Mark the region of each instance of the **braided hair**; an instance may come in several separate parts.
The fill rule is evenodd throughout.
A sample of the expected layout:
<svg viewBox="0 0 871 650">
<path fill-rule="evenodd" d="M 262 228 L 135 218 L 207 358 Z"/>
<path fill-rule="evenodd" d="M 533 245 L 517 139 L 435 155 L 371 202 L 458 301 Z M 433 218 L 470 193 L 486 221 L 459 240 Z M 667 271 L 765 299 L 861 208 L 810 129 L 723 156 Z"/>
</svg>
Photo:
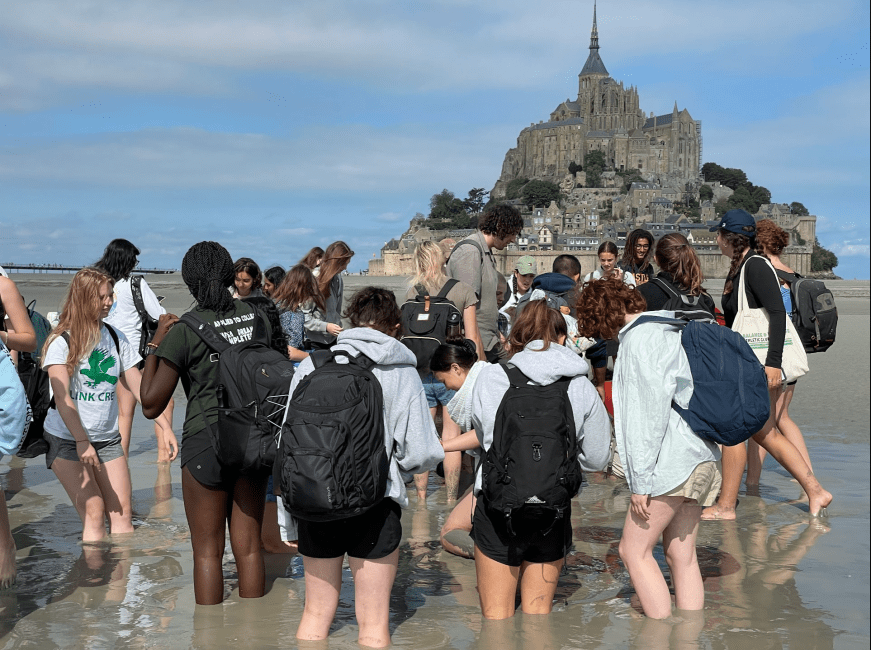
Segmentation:
<svg viewBox="0 0 871 650">
<path fill-rule="evenodd" d="M 233 261 L 228 251 L 217 242 L 203 241 L 192 246 L 184 256 L 182 264 L 182 278 L 200 308 L 213 310 L 218 313 L 230 312 L 233 306 L 233 298 L 227 289 L 233 285 L 235 277 Z"/>
<path fill-rule="evenodd" d="M 756 243 L 755 238 L 755 228 L 744 227 L 748 234 L 741 234 L 732 232 L 721 228 L 719 232 L 720 235 L 732 249 L 732 257 L 730 266 L 723 292 L 724 296 L 730 294 L 733 289 L 733 280 L 744 258 L 744 252 L 748 250 L 748 254 L 752 254 L 755 250 Z"/>
</svg>

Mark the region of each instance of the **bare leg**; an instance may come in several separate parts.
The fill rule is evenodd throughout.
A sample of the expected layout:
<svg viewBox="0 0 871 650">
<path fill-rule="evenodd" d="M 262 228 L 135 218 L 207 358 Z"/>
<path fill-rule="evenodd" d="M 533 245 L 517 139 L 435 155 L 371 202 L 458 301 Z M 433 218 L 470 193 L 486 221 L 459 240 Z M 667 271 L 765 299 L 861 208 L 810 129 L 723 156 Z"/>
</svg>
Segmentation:
<svg viewBox="0 0 871 650">
<path fill-rule="evenodd" d="M 668 565 L 671 571 L 672 581 L 675 593 L 675 607 L 684 610 L 701 610 L 704 606 L 704 586 L 697 558 L 696 545 L 701 509 L 696 500 L 686 499 L 678 508 L 675 516 L 663 532 L 663 547 Z"/>
<path fill-rule="evenodd" d="M 558 582 L 559 574 L 564 562 L 564 558 L 546 563 L 536 563 L 524 562 L 521 566 L 520 579 L 521 601 L 521 608 L 524 614 L 531 615 L 549 614 L 552 609 L 554 596 Z"/>
<path fill-rule="evenodd" d="M 265 570 L 260 541 L 265 499 L 265 492 L 267 479 L 265 475 L 260 476 L 240 475 L 234 484 L 232 498 L 232 508 L 230 516 L 230 541 L 237 567 L 239 583 L 239 597 L 244 598 L 258 598 L 264 595 L 265 587 Z"/>
<path fill-rule="evenodd" d="M 130 474 L 126 456 L 101 464 L 92 471 L 104 502 L 105 514 L 109 521 L 109 529 L 111 534 L 133 533 L 131 498 L 132 494 Z"/>
<path fill-rule="evenodd" d="M 813 473 L 794 446 L 779 432 L 772 426 L 754 435 L 754 439 L 772 455 L 799 483 L 805 491 L 809 499 L 809 510 L 811 515 L 817 516 L 821 510 L 829 505 L 834 497 L 820 485 Z"/>
<path fill-rule="evenodd" d="M 0 590 L 10 587 L 15 583 L 17 571 L 15 562 L 16 548 L 12 534 L 8 516 L 5 493 L 0 489 Z"/>
<path fill-rule="evenodd" d="M 619 554 L 629 573 L 645 614 L 652 618 L 666 618 L 671 615 L 671 599 L 668 586 L 656 560 L 653 556 L 653 549 L 668 526 L 677 515 L 684 501 L 683 497 L 663 497 L 651 498 L 648 505 L 649 519 L 646 521 L 634 515 L 631 509 L 627 512 L 622 536 L 619 545 Z M 676 549 L 675 554 L 681 555 Z"/>
<path fill-rule="evenodd" d="M 747 442 L 747 471 L 745 483 L 748 489 L 758 488 L 760 481 L 763 462 L 767 454 L 766 450 L 762 447 L 751 437 Z"/>
<path fill-rule="evenodd" d="M 191 474 L 186 466 L 182 471 L 182 484 L 185 510 L 190 531 L 194 565 L 194 582 L 195 600 L 198 605 L 212 605 L 223 602 L 223 584 L 222 561 L 225 545 L 225 534 L 229 496 L 226 491 L 201 485 Z"/>
<path fill-rule="evenodd" d="M 102 540 L 106 536 L 105 519 L 105 505 L 92 469 L 77 461 L 73 461 L 57 458 L 52 464 L 52 469 L 67 493 L 83 523 L 82 542 L 90 542 Z"/>
<path fill-rule="evenodd" d="M 121 380 L 116 385 L 116 396 L 119 414 L 119 429 L 124 456 L 129 458 L 129 452 L 132 430 L 132 425 L 135 413 L 136 401 L 135 397 L 131 391 L 126 387 Z"/>
<path fill-rule="evenodd" d="M 444 465 L 444 470 L 447 498 L 448 502 L 456 501 L 458 494 L 459 482 L 462 463 L 462 452 L 449 452 L 445 454 Z M 451 440 L 460 435 L 460 427 L 451 418 L 446 408 L 442 405 L 442 418 L 443 422 L 442 431 L 442 439 L 446 441 Z"/>
<path fill-rule="evenodd" d="M 303 556 L 305 579 L 305 601 L 304 610 L 296 634 L 296 639 L 307 640 L 319 640 L 326 639 L 337 608 L 341 589 L 343 557 L 322 559 Z"/>
<path fill-rule="evenodd" d="M 514 616 L 515 610 L 515 600 L 521 567 L 514 567 L 502 564 L 486 556 L 476 544 L 474 554 L 478 589 L 482 612 L 485 619 L 506 619 Z"/>
<path fill-rule="evenodd" d="M 472 519 L 476 501 L 473 492 L 473 487 L 470 487 L 448 516 L 440 532 L 440 538 L 443 548 L 454 555 L 470 559 L 474 559 L 474 550 L 473 543 L 468 535 L 472 528 Z M 468 542 L 460 544 L 456 538 L 458 533 L 466 533 L 461 542 Z"/>
<path fill-rule="evenodd" d="M 281 538 L 277 517 L 278 513 L 278 507 L 276 502 L 271 501 L 267 501 L 264 507 L 263 522 L 261 530 L 261 543 L 263 550 L 269 553 L 276 554 L 293 554 L 297 552 L 298 546 L 296 542 L 284 542 Z"/>
<path fill-rule="evenodd" d="M 813 470 L 811 461 L 807 447 L 802 433 L 799 427 L 792 419 L 789 414 L 788 409 L 794 395 L 795 385 L 791 385 L 784 388 L 780 393 L 777 399 L 776 406 L 776 416 L 777 428 L 796 449 L 802 457 L 809 469 Z"/>
<path fill-rule="evenodd" d="M 722 447 L 722 484 L 720 493 L 717 503 L 704 509 L 701 518 L 707 520 L 721 519 L 726 520 L 734 520 L 736 516 L 735 510 L 741 481 L 746 463 L 747 455 L 746 446 L 742 443 L 737 445 Z M 769 427 L 772 422 L 771 417 L 764 427 Z"/>
<path fill-rule="evenodd" d="M 398 567 L 398 548 L 389 555 L 383 558 L 372 560 L 349 557 L 349 563 L 355 584 L 355 609 L 359 630 L 358 641 L 360 645 L 379 648 L 390 645 L 389 620 L 389 607 L 390 595 Z"/>
<path fill-rule="evenodd" d="M 427 491 L 429 471 L 414 475 L 414 483 L 419 502 L 424 502 L 427 496 Z M 437 412 L 437 407 L 430 407 L 430 412 L 435 422 Z"/>
</svg>

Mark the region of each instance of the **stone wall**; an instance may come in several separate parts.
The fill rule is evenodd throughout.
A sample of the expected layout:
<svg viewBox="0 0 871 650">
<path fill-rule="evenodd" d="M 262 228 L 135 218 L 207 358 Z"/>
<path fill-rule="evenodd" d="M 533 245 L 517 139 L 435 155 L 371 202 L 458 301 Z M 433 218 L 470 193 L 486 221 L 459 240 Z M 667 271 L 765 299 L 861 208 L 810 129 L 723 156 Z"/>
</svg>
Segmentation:
<svg viewBox="0 0 871 650">
<path fill-rule="evenodd" d="M 383 251 L 381 259 L 374 259 L 369 261 L 369 276 L 410 276 L 414 274 L 413 261 L 410 255 L 392 251 Z M 513 271 L 517 258 L 526 255 L 532 256 L 535 260 L 537 273 L 551 272 L 554 258 L 563 253 L 558 251 L 536 251 L 532 252 L 512 251 L 500 251 L 494 255 L 498 270 L 506 276 Z M 697 251 L 705 278 L 725 278 L 731 261 L 720 254 L 718 250 Z M 810 247 L 796 247 L 788 247 L 783 257 L 785 263 L 802 275 L 807 275 L 810 271 Z M 575 255 L 581 263 L 582 276 L 598 268 L 598 260 L 595 251 L 574 251 L 566 253 Z"/>
</svg>

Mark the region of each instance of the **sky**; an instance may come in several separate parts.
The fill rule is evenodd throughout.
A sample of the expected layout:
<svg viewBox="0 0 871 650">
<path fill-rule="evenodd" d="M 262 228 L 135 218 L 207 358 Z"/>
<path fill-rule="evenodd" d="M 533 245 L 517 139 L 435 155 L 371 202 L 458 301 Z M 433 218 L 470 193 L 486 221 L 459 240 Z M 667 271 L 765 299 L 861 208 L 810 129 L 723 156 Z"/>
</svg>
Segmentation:
<svg viewBox="0 0 871 650">
<path fill-rule="evenodd" d="M 138 246 L 143 267 L 178 268 L 189 245 L 205 239 L 220 241 L 235 257 L 250 256 L 263 266 L 295 264 L 310 247 L 343 239 L 357 252 L 348 270 L 360 271 L 387 240 L 401 235 L 416 212 L 428 213 L 430 196 L 446 188 L 463 198 L 474 187 L 492 188 L 522 127 L 546 118 L 560 102 L 577 96 L 577 77 L 588 55 L 593 0 L 443 0 L 275 1 L 99 0 L 0 0 L 0 263 L 86 264 L 97 260 L 110 239 L 123 236 Z M 768 187 L 775 202 L 801 201 L 817 218 L 818 239 L 839 257 L 838 275 L 868 280 L 869 276 L 869 3 L 849 0 L 803 1 L 602 0 L 598 5 L 599 52 L 612 78 L 638 87 L 644 113 L 669 114 L 675 102 L 702 123 L 703 161 L 743 169 L 754 184 Z"/>
</svg>

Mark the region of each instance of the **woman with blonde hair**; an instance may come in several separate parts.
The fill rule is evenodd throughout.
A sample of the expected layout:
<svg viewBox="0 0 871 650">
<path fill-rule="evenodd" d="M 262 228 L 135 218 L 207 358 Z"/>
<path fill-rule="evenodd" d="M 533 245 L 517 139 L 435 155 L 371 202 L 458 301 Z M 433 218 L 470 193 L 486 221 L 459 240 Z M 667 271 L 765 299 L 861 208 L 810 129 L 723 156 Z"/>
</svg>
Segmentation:
<svg viewBox="0 0 871 650">
<path fill-rule="evenodd" d="M 343 293 L 344 288 L 342 274 L 347 268 L 354 253 L 343 241 L 336 241 L 328 246 L 321 261 L 317 278 L 318 289 L 324 301 L 323 311 L 315 306 L 305 311 L 305 330 L 311 347 L 317 349 L 326 349 L 335 343 L 337 335 L 342 331 L 341 320 Z"/>
<path fill-rule="evenodd" d="M 48 413 L 44 426 L 44 436 L 49 446 L 46 456 L 46 466 L 54 471 L 70 498 L 83 523 L 82 542 L 91 542 L 103 539 L 106 533 L 104 518 L 109 519 L 109 529 L 112 534 L 132 532 L 130 475 L 121 440 L 116 389 L 119 381 L 140 401 L 141 374 L 137 366 L 141 358 L 124 334 L 103 323 L 113 303 L 113 279 L 98 269 L 84 268 L 73 277 L 62 310 L 59 322 L 46 341 L 43 353 L 43 365 L 48 373 L 56 404 Z M 176 456 L 178 444 L 170 426 L 166 422 L 161 428 L 170 461 Z"/>
<path fill-rule="evenodd" d="M 434 296 L 440 293 L 448 281 L 445 271 L 446 252 L 437 242 L 426 241 L 417 246 L 414 253 L 415 274 L 410 281 L 411 286 L 406 293 L 405 300 L 414 300 L 417 295 L 424 293 Z M 478 329 L 476 312 L 477 298 L 472 287 L 457 281 L 447 293 L 446 297 L 462 315 L 465 338 L 472 340 L 475 344 L 479 358 L 485 358 L 481 337 Z M 438 408 L 442 408 L 442 441 L 451 440 L 460 434 L 459 428 L 444 408 L 456 392 L 450 390 L 427 369 L 421 377 L 431 414 L 435 418 Z M 462 457 L 461 452 L 450 452 L 445 455 L 444 468 L 447 497 L 450 502 L 457 499 Z M 428 471 L 415 476 L 415 484 L 419 501 L 426 499 Z"/>
</svg>

